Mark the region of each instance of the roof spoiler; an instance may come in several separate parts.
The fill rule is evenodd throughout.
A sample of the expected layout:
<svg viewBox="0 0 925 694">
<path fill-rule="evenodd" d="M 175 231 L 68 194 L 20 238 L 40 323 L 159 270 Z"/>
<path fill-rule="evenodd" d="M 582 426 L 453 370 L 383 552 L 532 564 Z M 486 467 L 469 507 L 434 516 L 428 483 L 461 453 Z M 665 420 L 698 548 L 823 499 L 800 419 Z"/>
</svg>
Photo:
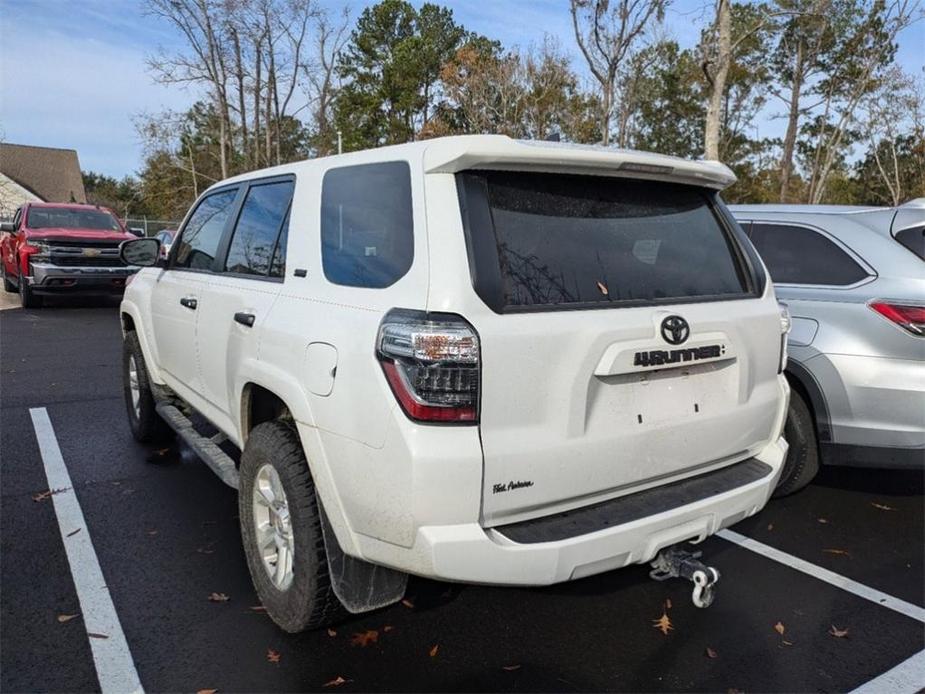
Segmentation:
<svg viewBox="0 0 925 694">
<path fill-rule="evenodd" d="M 523 169 L 567 173 L 616 176 L 676 182 L 722 190 L 736 181 L 736 177 L 728 167 L 716 161 L 694 161 L 658 154 L 585 145 L 566 144 L 544 141 L 521 141 L 502 136 L 473 136 L 434 140 L 424 153 L 424 169 L 429 173 L 454 173 L 464 170 L 477 168 L 511 170 Z"/>
</svg>

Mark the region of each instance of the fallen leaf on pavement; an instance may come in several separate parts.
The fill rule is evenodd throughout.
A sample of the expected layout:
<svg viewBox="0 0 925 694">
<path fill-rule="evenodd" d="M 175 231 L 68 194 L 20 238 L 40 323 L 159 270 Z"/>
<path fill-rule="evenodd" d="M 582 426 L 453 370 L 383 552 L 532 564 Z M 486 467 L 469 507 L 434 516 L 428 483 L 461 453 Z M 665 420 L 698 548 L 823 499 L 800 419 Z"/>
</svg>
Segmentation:
<svg viewBox="0 0 925 694">
<path fill-rule="evenodd" d="M 62 614 L 57 616 L 57 621 L 60 623 L 65 623 L 73 619 L 77 618 L 80 614 Z"/>
<path fill-rule="evenodd" d="M 794 645 L 793 642 L 791 642 L 787 640 L 782 640 L 781 643 L 782 646 L 786 646 L 789 647 Z"/>
<path fill-rule="evenodd" d="M 705 655 L 709 658 L 712 659 L 716 659 L 718 656 L 717 652 L 713 649 L 709 647 L 707 647 L 705 651 Z"/>
<path fill-rule="evenodd" d="M 218 691 L 218 689 L 201 689 L 196 692 L 196 694 L 216 694 Z"/>
<path fill-rule="evenodd" d="M 774 630 L 782 636 L 785 632 L 785 627 L 779 620 L 774 626 Z"/>
<path fill-rule="evenodd" d="M 672 608 L 672 603 L 670 599 L 671 598 L 669 598 L 665 600 L 665 609 L 667 610 Z"/>
<path fill-rule="evenodd" d="M 152 536 L 156 536 L 158 533 L 158 531 L 156 530 L 149 530 L 148 532 L 147 530 L 147 535 Z"/>
<path fill-rule="evenodd" d="M 517 665 L 512 665 L 502 666 L 502 669 L 509 672 L 514 671 L 521 669 L 522 666 L 519 664 L 515 664 Z"/>
<path fill-rule="evenodd" d="M 251 606 L 249 609 L 254 612 L 266 612 L 266 608 L 262 605 L 258 605 L 256 606 Z"/>
<path fill-rule="evenodd" d="M 366 632 L 358 633 L 354 633 L 351 639 L 351 644 L 354 646 L 358 646 L 365 647 L 372 643 L 377 643 L 378 639 L 378 631 L 374 630 L 367 630 Z"/>
<path fill-rule="evenodd" d="M 767 531 L 773 531 L 774 526 L 771 522 L 767 527 Z"/>
<path fill-rule="evenodd" d="M 836 555 L 849 557 L 851 556 L 849 552 L 842 549 L 838 549 L 829 548 L 821 550 L 824 551 L 822 552 Z"/>
<path fill-rule="evenodd" d="M 108 635 L 97 633 L 88 632 L 88 637 L 99 639 L 108 639 L 109 637 Z"/>
<path fill-rule="evenodd" d="M 208 596 L 208 600 L 212 602 L 227 602 L 230 598 L 226 594 L 213 592 Z"/>
<path fill-rule="evenodd" d="M 327 682 L 322 686 L 326 688 L 329 687 L 335 687 L 354 681 L 350 679 L 346 679 L 341 676 L 339 676 L 334 679 Z"/>
<path fill-rule="evenodd" d="M 896 509 L 892 507 L 887 505 L 874 502 L 871 502 L 871 506 L 872 506 L 878 509 L 886 511 L 892 511 Z"/>
<path fill-rule="evenodd" d="M 206 555 L 214 553 L 214 549 L 207 549 L 202 547 L 198 547 L 200 548 L 197 548 L 196 552 L 202 554 L 206 554 Z"/>
<path fill-rule="evenodd" d="M 333 638 L 337 636 L 337 632 L 335 629 L 329 628 L 328 627 L 327 632 L 328 636 Z"/>
<path fill-rule="evenodd" d="M 436 644 L 431 648 L 429 652 L 429 656 L 432 658 L 437 656 L 439 649 L 439 644 Z"/>
<path fill-rule="evenodd" d="M 411 600 L 407 599 L 402 599 L 401 604 L 407 608 L 412 609 L 414 608 L 414 604 Z"/>
<path fill-rule="evenodd" d="M 383 632 L 387 633 L 393 630 L 395 628 L 394 627 L 390 625 L 387 625 L 383 627 Z"/>
<path fill-rule="evenodd" d="M 663 615 L 658 619 L 653 621 L 653 627 L 657 629 L 661 630 L 664 635 L 668 635 L 669 631 L 674 628 L 667 614 L 667 612 L 663 611 Z"/>
<path fill-rule="evenodd" d="M 31 497 L 34 502 L 40 502 L 51 497 L 52 496 L 63 492 L 67 490 L 67 488 L 61 488 L 57 489 L 51 490 L 46 490 L 33 495 Z"/>
<path fill-rule="evenodd" d="M 605 284 L 601 283 L 603 282 L 598 281 L 597 286 L 602 295 L 607 296 L 609 293 L 609 291 Z"/>
<path fill-rule="evenodd" d="M 278 664 L 281 658 L 280 653 L 272 649 L 268 648 L 266 656 L 267 661 L 273 663 Z"/>
<path fill-rule="evenodd" d="M 832 636 L 838 638 L 843 638 L 847 637 L 849 633 L 849 629 L 839 629 L 833 625 L 828 633 Z"/>
<path fill-rule="evenodd" d="M 821 524 L 827 524 L 829 523 L 828 519 L 820 517 L 820 518 L 817 519 L 817 522 Z"/>
</svg>

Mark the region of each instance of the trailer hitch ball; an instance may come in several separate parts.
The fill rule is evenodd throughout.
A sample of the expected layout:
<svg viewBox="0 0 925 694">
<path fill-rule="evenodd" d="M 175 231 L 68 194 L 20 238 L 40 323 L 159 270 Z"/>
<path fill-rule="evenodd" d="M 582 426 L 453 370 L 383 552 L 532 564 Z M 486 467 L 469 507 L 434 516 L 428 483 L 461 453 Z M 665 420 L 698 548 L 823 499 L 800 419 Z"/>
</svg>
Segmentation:
<svg viewBox="0 0 925 694">
<path fill-rule="evenodd" d="M 660 551 L 651 564 L 650 578 L 660 581 L 675 577 L 685 578 L 693 582 L 692 600 L 694 605 L 699 608 L 705 608 L 711 605 L 715 596 L 714 587 L 720 577 L 719 571 L 713 567 L 708 566 L 699 561 L 702 552 L 691 552 L 675 547 L 670 547 Z"/>
</svg>

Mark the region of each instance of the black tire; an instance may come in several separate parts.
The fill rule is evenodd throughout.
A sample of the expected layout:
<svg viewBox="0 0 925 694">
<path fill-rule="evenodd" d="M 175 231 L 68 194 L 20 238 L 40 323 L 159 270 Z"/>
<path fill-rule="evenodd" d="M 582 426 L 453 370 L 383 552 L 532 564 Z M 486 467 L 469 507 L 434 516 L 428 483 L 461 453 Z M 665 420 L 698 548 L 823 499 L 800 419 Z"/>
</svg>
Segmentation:
<svg viewBox="0 0 925 694">
<path fill-rule="evenodd" d="M 347 614 L 332 589 L 322 530 L 320 511 L 308 465 L 297 433 L 291 425 L 280 420 L 261 423 L 251 431 L 241 456 L 239 494 L 239 515 L 243 545 L 250 573 L 258 596 L 269 615 L 280 628 L 290 633 L 320 628 L 342 619 Z M 278 475 L 286 496 L 294 541 L 292 582 L 284 589 L 278 588 L 270 578 L 258 548 L 253 496 L 257 473 L 266 465 L 272 466 Z"/>
<path fill-rule="evenodd" d="M 168 440 L 174 433 L 157 413 L 143 354 L 137 335 L 133 330 L 125 334 L 123 342 L 122 372 L 123 376 L 123 391 L 130 428 L 135 439 L 142 443 L 154 443 Z M 137 412 L 133 400 L 130 373 L 130 364 L 134 357 L 139 399 Z"/>
<path fill-rule="evenodd" d="M 8 278 L 4 264 L 0 260 L 0 274 L 2 274 L 3 284 L 3 288 L 6 292 L 11 293 L 15 293 L 17 290 L 16 285 L 11 282 Z"/>
<path fill-rule="evenodd" d="M 20 301 L 22 308 L 39 308 L 43 306 L 44 302 L 44 297 L 35 294 L 25 278 L 20 273 L 18 278 Z"/>
<path fill-rule="evenodd" d="M 814 421 L 812 414 L 806 402 L 796 390 L 792 390 L 789 409 L 784 431 L 784 435 L 789 444 L 789 448 L 783 471 L 773 494 L 774 498 L 786 496 L 802 489 L 809 484 L 816 475 L 819 468 L 819 453 Z"/>
</svg>

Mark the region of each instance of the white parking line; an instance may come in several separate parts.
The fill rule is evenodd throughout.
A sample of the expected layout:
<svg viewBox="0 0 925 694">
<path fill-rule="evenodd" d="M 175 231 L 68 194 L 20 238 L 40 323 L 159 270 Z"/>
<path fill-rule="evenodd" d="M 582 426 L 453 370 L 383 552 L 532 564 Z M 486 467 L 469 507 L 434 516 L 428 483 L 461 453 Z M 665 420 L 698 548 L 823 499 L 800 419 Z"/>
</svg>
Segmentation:
<svg viewBox="0 0 925 694">
<path fill-rule="evenodd" d="M 102 694 L 137 692 L 143 692 L 138 674 L 96 555 L 82 511 L 75 493 L 51 423 L 45 408 L 31 408 L 30 412 L 48 483 L 60 532 L 70 567 Z"/>
<path fill-rule="evenodd" d="M 718 531 L 717 536 L 778 562 L 870 601 L 922 622 L 925 622 L 925 609 L 864 585 L 770 546 L 730 530 Z"/>
<path fill-rule="evenodd" d="M 882 694 L 886 692 L 893 694 L 913 694 L 922 690 L 925 685 L 925 651 L 921 651 L 892 669 L 855 689 L 851 694 Z"/>
<path fill-rule="evenodd" d="M 921 622 L 925 622 L 925 609 L 854 581 L 770 546 L 736 532 L 727 529 L 716 533 L 719 537 L 851 593 L 857 596 Z M 921 651 L 895 667 L 855 689 L 851 694 L 880 694 L 887 691 L 893 694 L 913 694 L 925 688 L 925 651 Z"/>
</svg>

